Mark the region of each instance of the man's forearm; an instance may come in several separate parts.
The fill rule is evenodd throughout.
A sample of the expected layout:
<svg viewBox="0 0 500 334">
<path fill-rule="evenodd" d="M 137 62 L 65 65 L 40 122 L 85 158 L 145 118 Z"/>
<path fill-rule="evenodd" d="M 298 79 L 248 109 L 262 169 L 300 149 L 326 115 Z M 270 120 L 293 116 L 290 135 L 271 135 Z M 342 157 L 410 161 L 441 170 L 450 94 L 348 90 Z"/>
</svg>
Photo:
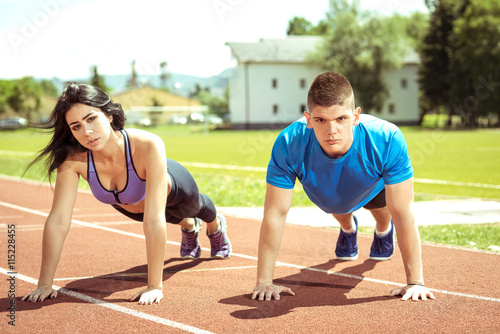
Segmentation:
<svg viewBox="0 0 500 334">
<path fill-rule="evenodd" d="M 280 246 L 284 223 L 280 221 L 272 223 L 265 219 L 264 220 L 261 229 L 258 254 L 257 277 L 257 285 L 266 284 L 272 284 L 276 260 Z"/>
<path fill-rule="evenodd" d="M 403 222 L 397 231 L 397 237 L 399 246 L 402 256 L 407 279 L 407 283 L 424 283 L 423 274 L 421 254 L 421 247 L 419 234 L 417 226 L 413 222 Z"/>
</svg>

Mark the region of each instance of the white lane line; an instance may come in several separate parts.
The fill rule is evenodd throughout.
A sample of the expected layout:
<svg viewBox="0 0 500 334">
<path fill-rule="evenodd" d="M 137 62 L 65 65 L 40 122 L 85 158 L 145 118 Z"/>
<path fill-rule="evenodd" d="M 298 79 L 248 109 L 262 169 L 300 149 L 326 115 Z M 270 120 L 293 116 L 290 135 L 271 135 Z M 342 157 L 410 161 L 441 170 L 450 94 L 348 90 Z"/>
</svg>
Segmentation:
<svg viewBox="0 0 500 334">
<path fill-rule="evenodd" d="M 230 170 L 244 171 L 267 172 L 267 167 L 244 166 L 234 165 L 228 165 L 204 163 L 192 162 L 178 162 L 187 167 L 209 168 L 213 169 Z M 465 187 L 485 188 L 494 189 L 500 189 L 500 185 L 480 183 L 476 182 L 466 182 L 442 180 L 422 178 L 414 178 L 414 183 L 436 184 L 443 185 Z M 0 175 L 0 179 L 4 179 L 29 183 L 32 182 L 39 184 L 42 182 L 38 182 L 5 175 Z M 0 150 L 0 156 L 16 156 L 20 152 Z M 24 156 L 23 154 L 27 154 L 29 152 L 24 152 L 18 156 Z"/>
<path fill-rule="evenodd" d="M 156 316 L 127 308 L 111 303 L 107 302 L 104 300 L 98 299 L 72 291 L 53 285 L 53 288 L 57 290 L 61 293 L 70 296 L 74 298 L 119 312 L 133 316 L 142 319 L 147 320 L 164 325 L 192 333 L 201 334 L 211 334 L 212 332 L 207 331 L 191 326 Z M 10 276 L 14 276 L 16 278 L 32 284 L 37 285 L 38 280 L 18 273 L 13 274 L 12 272 L 0 267 L 0 273 Z"/>
<path fill-rule="evenodd" d="M 43 230 L 44 228 L 44 224 L 38 224 L 28 225 L 25 224 L 21 225 L 16 225 L 16 230 L 23 231 L 36 231 Z M 130 221 L 119 221 L 115 222 L 95 222 L 92 224 L 104 226 L 123 225 L 140 224 L 140 222 Z M 9 224 L 4 224 L 0 223 L 0 232 L 7 230 Z"/>
<path fill-rule="evenodd" d="M 500 185 L 496 185 L 480 183 L 470 182 L 449 181 L 443 180 L 428 179 L 420 178 L 416 178 L 415 177 L 414 182 L 419 183 L 435 184 L 446 185 L 455 186 L 466 187 L 487 188 L 496 189 L 500 189 Z"/>
<path fill-rule="evenodd" d="M 315 271 L 328 274 L 351 278 L 368 281 L 376 283 L 386 284 L 398 286 L 403 286 L 406 284 L 374 279 L 332 271 L 324 270 L 281 262 L 277 262 L 279 265 L 297 269 Z M 72 220 L 73 223 L 91 228 L 103 230 L 136 238 L 145 239 L 144 235 L 123 231 L 116 229 L 84 222 L 76 220 Z M 483 297 L 483 296 L 464 294 L 450 291 L 434 289 L 429 288 L 429 290 L 445 294 L 470 298 L 475 299 L 492 301 L 496 302 L 500 302 L 500 298 Z M 0 201 L 0 205 L 19 210 L 43 216 L 47 216 L 49 214 L 42 212 L 26 208 L 12 204 Z M 257 257 L 246 255 L 245 254 L 231 253 L 232 256 L 258 261 Z M 167 241 L 168 244 L 181 245 L 177 242 Z M 203 247 L 202 250 L 209 251 L 210 249 Z"/>
<path fill-rule="evenodd" d="M 308 270 L 322 273 L 326 274 L 339 276 L 372 282 L 377 283 L 390 285 L 405 286 L 406 284 L 376 279 L 360 276 L 343 273 L 315 268 L 307 267 L 285 263 L 277 262 L 282 266 L 284 266 L 304 270 Z M 500 298 L 495 298 L 461 293 L 437 289 L 427 288 L 431 291 L 456 296 L 465 297 L 469 298 L 496 302 L 500 302 Z"/>
</svg>

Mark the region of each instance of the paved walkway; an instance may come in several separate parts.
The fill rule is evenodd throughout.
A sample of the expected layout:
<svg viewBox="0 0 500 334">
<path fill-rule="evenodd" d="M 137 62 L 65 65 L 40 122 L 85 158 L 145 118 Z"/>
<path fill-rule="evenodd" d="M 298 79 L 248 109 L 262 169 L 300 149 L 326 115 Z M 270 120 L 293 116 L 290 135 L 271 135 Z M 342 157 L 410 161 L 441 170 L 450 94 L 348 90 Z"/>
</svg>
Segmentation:
<svg viewBox="0 0 500 334">
<path fill-rule="evenodd" d="M 500 222 L 500 201 L 496 201 L 475 199 L 468 199 L 466 200 L 447 200 L 415 202 L 415 209 L 416 218 L 418 226 L 419 225 L 490 223 Z M 335 219 L 330 215 L 325 213 L 316 207 L 305 207 L 301 208 L 292 208 L 288 214 L 287 219 L 287 223 L 300 225 L 319 226 L 339 226 Z M 235 215 L 247 218 L 262 219 L 263 213 L 263 208 L 246 208 L 242 207 L 232 208 L 224 207 L 218 209 L 222 212 L 228 214 Z M 369 211 L 364 209 L 360 209 L 355 213 L 361 226 L 374 226 L 374 220 Z"/>
</svg>

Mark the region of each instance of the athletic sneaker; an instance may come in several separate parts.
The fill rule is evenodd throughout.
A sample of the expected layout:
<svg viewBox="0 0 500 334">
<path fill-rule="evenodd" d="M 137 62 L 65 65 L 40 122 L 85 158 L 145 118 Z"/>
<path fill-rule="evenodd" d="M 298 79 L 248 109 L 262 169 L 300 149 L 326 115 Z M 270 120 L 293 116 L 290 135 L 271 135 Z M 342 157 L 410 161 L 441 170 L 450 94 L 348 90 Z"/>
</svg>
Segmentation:
<svg viewBox="0 0 500 334">
<path fill-rule="evenodd" d="M 356 228 L 356 231 L 352 233 L 345 233 L 341 227 L 336 247 L 335 253 L 338 260 L 348 261 L 349 260 L 357 260 L 358 256 L 358 248 L 357 239 L 358 223 L 357 218 L 353 215 L 354 220 Z"/>
<path fill-rule="evenodd" d="M 193 231 L 187 231 L 181 227 L 182 235 L 182 239 L 180 253 L 182 259 L 198 259 L 201 254 L 201 247 L 199 243 L 199 232 L 201 228 L 201 220 L 196 217 Z"/>
<path fill-rule="evenodd" d="M 394 250 L 394 226 L 391 219 L 390 225 L 391 223 L 391 228 L 389 233 L 383 237 L 379 237 L 375 232 L 374 235 L 374 239 L 372 244 L 370 253 L 369 258 L 373 260 L 380 260 L 378 261 L 389 260 L 393 256 Z"/>
<path fill-rule="evenodd" d="M 220 221 L 220 225 L 218 231 L 211 235 L 209 235 L 207 230 L 207 235 L 210 241 L 211 247 L 211 258 L 214 259 L 214 258 L 221 259 L 226 259 L 230 257 L 231 251 L 232 249 L 230 241 L 227 236 L 227 224 L 225 218 L 222 214 L 216 214 Z"/>
</svg>

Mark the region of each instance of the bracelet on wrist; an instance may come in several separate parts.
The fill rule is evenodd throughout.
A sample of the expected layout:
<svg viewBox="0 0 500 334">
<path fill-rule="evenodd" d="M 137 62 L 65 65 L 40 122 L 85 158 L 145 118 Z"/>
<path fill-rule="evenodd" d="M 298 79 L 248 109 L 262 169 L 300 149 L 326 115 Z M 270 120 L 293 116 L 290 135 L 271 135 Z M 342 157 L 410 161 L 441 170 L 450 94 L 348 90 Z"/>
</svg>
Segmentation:
<svg viewBox="0 0 500 334">
<path fill-rule="evenodd" d="M 420 286 L 425 287 L 425 285 L 420 283 L 409 283 L 406 285 L 411 286 Z"/>
</svg>

